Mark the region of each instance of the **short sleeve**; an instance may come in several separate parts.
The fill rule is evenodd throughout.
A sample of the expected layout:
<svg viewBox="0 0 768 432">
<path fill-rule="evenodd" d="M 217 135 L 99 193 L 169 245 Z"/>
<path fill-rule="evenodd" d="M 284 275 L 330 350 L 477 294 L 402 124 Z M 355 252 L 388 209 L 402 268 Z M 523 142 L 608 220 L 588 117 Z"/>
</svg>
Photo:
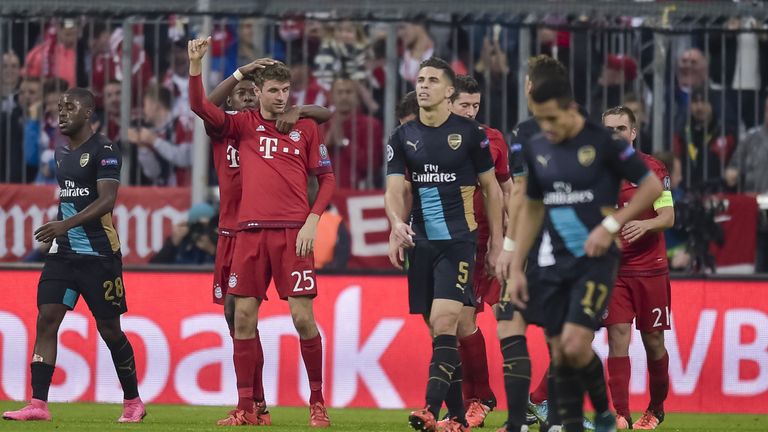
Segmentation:
<svg viewBox="0 0 768 432">
<path fill-rule="evenodd" d="M 484 173 L 494 168 L 494 162 L 490 150 L 490 141 L 482 128 L 478 126 L 474 130 L 471 136 L 469 151 L 470 158 L 477 173 L 479 174 Z"/>
<path fill-rule="evenodd" d="M 519 127 L 514 129 L 511 142 L 509 146 L 509 171 L 512 177 L 524 177 L 528 175 L 528 170 L 523 150 L 527 143 L 528 137 L 521 132 Z"/>
<path fill-rule="evenodd" d="M 308 173 L 313 176 L 334 171 L 332 165 L 327 148 L 321 139 L 317 125 L 314 121 L 308 120 L 305 124 L 305 129 L 307 140 L 309 154 L 308 159 Z"/>
<path fill-rule="evenodd" d="M 117 144 L 104 139 L 97 154 L 98 155 L 96 163 L 96 177 L 97 181 L 106 180 L 120 181 L 120 174 L 122 163 L 122 158 L 120 150 Z"/>
<path fill-rule="evenodd" d="M 522 149 L 521 154 L 521 158 L 526 167 L 531 167 L 530 172 L 526 171 L 526 174 L 528 178 L 526 189 L 526 194 L 530 199 L 539 201 L 543 199 L 543 192 L 538 182 L 535 170 L 535 166 L 532 162 L 534 157 L 532 153 L 529 145 Z"/>
<path fill-rule="evenodd" d="M 620 138 L 612 138 L 606 139 L 606 152 L 605 163 L 612 171 L 620 177 L 638 185 L 649 172 L 645 164 L 632 145 Z"/>
<path fill-rule="evenodd" d="M 390 137 L 386 148 L 387 168 L 387 176 L 394 175 L 406 175 L 406 163 L 402 145 L 402 140 L 400 132 L 400 129 L 396 129 Z"/>
</svg>

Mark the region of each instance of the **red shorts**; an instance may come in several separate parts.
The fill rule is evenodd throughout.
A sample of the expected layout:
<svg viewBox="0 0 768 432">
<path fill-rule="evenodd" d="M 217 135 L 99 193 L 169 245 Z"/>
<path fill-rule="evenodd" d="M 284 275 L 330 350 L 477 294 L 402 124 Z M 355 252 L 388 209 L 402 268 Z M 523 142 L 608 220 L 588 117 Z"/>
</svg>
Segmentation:
<svg viewBox="0 0 768 432">
<path fill-rule="evenodd" d="M 636 329 L 646 333 L 670 329 L 671 287 L 668 273 L 654 276 L 618 276 L 615 283 L 606 315 L 603 321 L 603 325 L 607 326 L 615 324 L 630 323 L 636 318 Z"/>
<path fill-rule="evenodd" d="M 473 286 L 473 290 L 475 297 L 476 310 L 481 313 L 484 309 L 484 302 L 492 306 L 499 302 L 501 288 L 499 281 L 495 278 L 489 278 L 485 270 L 485 261 L 487 250 L 484 244 L 479 246 L 476 254 Z"/>
<path fill-rule="evenodd" d="M 220 231 L 217 243 L 214 269 L 213 292 L 213 302 L 220 305 L 224 305 L 224 299 L 227 292 L 227 284 L 229 277 L 234 253 L 236 236 L 233 234 L 226 234 Z"/>
<path fill-rule="evenodd" d="M 300 228 L 279 228 L 275 229 L 258 229 L 238 232 L 231 270 L 227 284 L 231 295 L 251 297 L 267 300 L 267 289 L 273 277 L 280 299 L 301 296 L 317 296 L 317 290 L 313 254 L 303 257 L 296 256 L 296 239 Z"/>
</svg>

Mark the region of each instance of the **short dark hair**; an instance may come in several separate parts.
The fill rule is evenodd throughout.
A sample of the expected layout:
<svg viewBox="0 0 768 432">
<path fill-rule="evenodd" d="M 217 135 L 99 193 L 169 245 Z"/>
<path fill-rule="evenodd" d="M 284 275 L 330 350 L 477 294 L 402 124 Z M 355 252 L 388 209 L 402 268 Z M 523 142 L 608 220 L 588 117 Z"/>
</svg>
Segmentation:
<svg viewBox="0 0 768 432">
<path fill-rule="evenodd" d="M 558 104 L 561 108 L 566 108 L 574 101 L 570 83 L 567 79 L 552 79 L 541 83 L 541 85 L 534 88 L 531 93 L 531 97 L 532 101 L 538 104 L 544 103 L 550 100 L 556 100 Z"/>
<path fill-rule="evenodd" d="M 479 84 L 474 78 L 468 75 L 457 75 L 454 82 L 454 92 L 449 99 L 453 102 L 458 98 L 461 93 L 472 94 L 476 94 L 481 93 Z"/>
<path fill-rule="evenodd" d="M 620 106 L 613 107 L 606 110 L 602 115 L 603 122 L 607 116 L 611 115 L 615 115 L 619 116 L 623 115 L 627 116 L 630 122 L 630 127 L 635 128 L 637 123 L 636 118 L 633 111 L 627 107 L 623 105 L 618 105 Z"/>
<path fill-rule="evenodd" d="M 69 89 L 69 84 L 67 81 L 60 78 L 50 78 L 45 80 L 42 87 L 43 94 L 46 95 L 52 93 L 63 93 Z"/>
<path fill-rule="evenodd" d="M 535 89 L 540 86 L 543 82 L 558 79 L 568 79 L 568 74 L 564 65 L 557 60 L 549 56 L 541 54 L 530 58 L 529 57 L 528 64 L 527 74 L 532 85 L 533 89 Z"/>
<path fill-rule="evenodd" d="M 173 96 L 171 92 L 168 88 L 154 84 L 149 84 L 146 89 L 144 95 L 145 98 L 149 98 L 153 100 L 158 102 L 167 109 L 170 110 L 172 109 L 172 102 Z"/>
<path fill-rule="evenodd" d="M 400 120 L 410 115 L 414 115 L 418 116 L 419 112 L 419 107 L 415 91 L 411 91 L 404 96 L 400 101 L 396 107 L 396 117 Z"/>
<path fill-rule="evenodd" d="M 253 77 L 256 84 L 260 89 L 264 84 L 265 82 L 271 80 L 283 83 L 291 81 L 291 73 L 290 68 L 283 63 L 276 60 L 274 64 L 266 66 L 265 68 L 257 70 Z"/>
<path fill-rule="evenodd" d="M 421 62 L 419 66 L 419 71 L 424 68 L 431 67 L 442 70 L 445 75 L 448 79 L 451 85 L 455 85 L 456 77 L 455 73 L 448 62 L 438 57 L 430 57 L 430 58 Z"/>
<path fill-rule="evenodd" d="M 82 107 L 94 110 L 95 106 L 95 98 L 92 92 L 84 88 L 78 87 L 68 89 L 65 93 L 63 93 L 71 96 L 80 101 Z"/>
</svg>

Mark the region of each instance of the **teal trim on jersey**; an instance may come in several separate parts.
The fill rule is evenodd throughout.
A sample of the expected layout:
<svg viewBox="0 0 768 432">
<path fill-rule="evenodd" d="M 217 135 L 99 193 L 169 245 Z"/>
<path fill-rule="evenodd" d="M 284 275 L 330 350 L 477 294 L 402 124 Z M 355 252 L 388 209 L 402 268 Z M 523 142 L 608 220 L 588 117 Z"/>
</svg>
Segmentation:
<svg viewBox="0 0 768 432">
<path fill-rule="evenodd" d="M 72 251 L 79 254 L 98 256 L 98 253 L 94 251 L 90 243 L 90 241 L 82 226 L 78 226 L 69 230 L 67 234 Z M 73 203 L 60 203 L 63 219 L 67 219 L 74 216 L 77 212 Z"/>
<path fill-rule="evenodd" d="M 445 218 L 442 201 L 437 187 L 427 187 L 423 188 L 419 188 L 419 194 L 426 232 L 428 240 L 450 240 L 451 236 Z"/>
<path fill-rule="evenodd" d="M 550 220 L 558 234 L 564 242 L 566 247 L 572 255 L 578 258 L 585 254 L 584 248 L 584 244 L 588 237 L 589 233 L 587 228 L 578 217 L 573 207 L 557 207 L 549 209 Z"/>
<path fill-rule="evenodd" d="M 64 295 L 62 303 L 71 309 L 74 309 L 75 306 L 79 297 L 78 292 L 72 289 L 67 288 Z"/>
</svg>

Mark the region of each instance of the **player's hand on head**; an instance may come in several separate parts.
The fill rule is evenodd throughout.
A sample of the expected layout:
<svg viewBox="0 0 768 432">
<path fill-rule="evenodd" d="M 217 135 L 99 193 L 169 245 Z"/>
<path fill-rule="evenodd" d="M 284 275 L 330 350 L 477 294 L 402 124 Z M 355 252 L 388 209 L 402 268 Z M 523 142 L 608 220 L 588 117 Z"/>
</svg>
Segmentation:
<svg viewBox="0 0 768 432">
<path fill-rule="evenodd" d="M 520 309 L 526 309 L 529 299 L 526 275 L 520 270 L 514 270 L 510 272 L 510 276 L 506 281 L 506 288 L 505 286 L 503 301 L 508 301 Z"/>
<path fill-rule="evenodd" d="M 260 58 L 249 63 L 239 68 L 240 72 L 244 74 L 251 74 L 257 71 L 257 70 L 266 68 L 266 67 L 276 63 L 274 59 L 268 58 Z"/>
<path fill-rule="evenodd" d="M 415 244 L 413 241 L 413 237 L 415 234 L 412 229 L 409 225 L 403 222 L 398 222 L 392 229 L 391 235 L 400 247 L 409 248 L 415 246 Z"/>
<path fill-rule="evenodd" d="M 38 242 L 45 243 L 52 242 L 56 237 L 65 235 L 68 229 L 63 221 L 52 221 L 45 224 L 39 228 L 35 232 L 35 238 Z"/>
<path fill-rule="evenodd" d="M 584 245 L 584 249 L 587 256 L 592 257 L 598 257 L 604 255 L 610 247 L 612 242 L 614 241 L 614 235 L 609 232 L 606 228 L 601 225 L 597 225 L 589 235 Z"/>
<path fill-rule="evenodd" d="M 295 106 L 290 108 L 289 108 L 282 113 L 278 114 L 276 121 L 276 127 L 280 133 L 286 134 L 290 132 L 298 121 L 300 117 L 300 108 Z"/>
<path fill-rule="evenodd" d="M 206 53 L 211 40 L 210 36 L 206 38 L 199 38 L 188 41 L 188 56 L 191 61 L 198 61 L 202 59 Z"/>
<path fill-rule="evenodd" d="M 627 242 L 631 243 L 638 240 L 644 236 L 650 229 L 646 221 L 638 220 L 627 222 L 622 228 L 621 235 Z"/>
</svg>

